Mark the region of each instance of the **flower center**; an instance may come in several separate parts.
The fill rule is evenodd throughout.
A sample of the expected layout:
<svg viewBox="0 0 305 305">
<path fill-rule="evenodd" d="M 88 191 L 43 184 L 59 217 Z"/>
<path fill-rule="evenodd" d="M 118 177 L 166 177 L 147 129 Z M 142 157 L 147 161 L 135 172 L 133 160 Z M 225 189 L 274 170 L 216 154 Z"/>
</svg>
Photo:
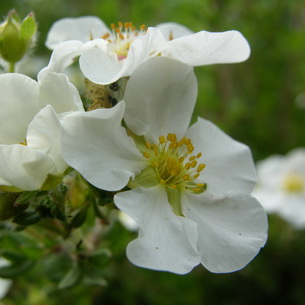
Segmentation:
<svg viewBox="0 0 305 305">
<path fill-rule="evenodd" d="M 124 22 L 126 23 L 119 22 L 118 25 L 111 24 L 111 33 L 106 33 L 101 38 L 106 40 L 110 43 L 109 47 L 110 51 L 117 54 L 119 60 L 125 59 L 127 57 L 130 46 L 134 39 L 145 34 L 146 32 L 146 26 L 141 24 L 140 30 L 137 30 L 135 26 L 133 26 L 132 22 Z"/>
<path fill-rule="evenodd" d="M 305 180 L 302 176 L 297 173 L 290 173 L 285 177 L 283 181 L 282 186 L 285 191 L 293 193 L 305 191 Z"/>
<path fill-rule="evenodd" d="M 177 140 L 176 134 L 169 133 L 166 137 L 164 136 L 159 137 L 159 144 L 152 144 L 148 142 L 145 143 L 145 149 L 142 155 L 149 160 L 149 164 L 155 171 L 160 184 L 164 185 L 172 189 L 183 189 L 192 191 L 196 193 L 200 193 L 207 189 L 207 185 L 204 183 L 197 183 L 194 181 L 198 178 L 205 167 L 205 163 L 198 163 L 198 159 L 202 156 L 201 152 L 193 155 L 194 147 L 190 139 L 184 137 L 180 140 Z"/>
</svg>

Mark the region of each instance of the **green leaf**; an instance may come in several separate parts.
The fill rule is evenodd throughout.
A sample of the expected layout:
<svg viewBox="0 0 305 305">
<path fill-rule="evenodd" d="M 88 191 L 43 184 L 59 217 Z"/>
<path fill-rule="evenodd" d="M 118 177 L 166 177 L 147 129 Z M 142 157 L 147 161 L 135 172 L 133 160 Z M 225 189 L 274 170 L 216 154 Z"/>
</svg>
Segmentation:
<svg viewBox="0 0 305 305">
<path fill-rule="evenodd" d="M 35 261 L 26 259 L 22 262 L 17 264 L 13 264 L 9 266 L 5 266 L 0 268 L 0 278 L 10 278 L 21 274 L 33 267 Z"/>
<path fill-rule="evenodd" d="M 80 210 L 73 218 L 71 222 L 71 226 L 74 228 L 78 228 L 79 227 L 85 222 L 87 215 L 88 210 L 88 206 L 86 206 Z"/>
<path fill-rule="evenodd" d="M 26 211 L 16 216 L 13 220 L 13 222 L 23 226 L 26 226 L 34 224 L 41 220 L 41 215 L 37 212 L 34 210 L 28 210 L 30 211 Z"/>
<path fill-rule="evenodd" d="M 82 273 L 81 274 L 81 270 L 79 266 L 76 262 L 74 262 L 71 269 L 68 271 L 64 277 L 60 282 L 58 286 L 59 289 L 64 289 L 69 288 L 74 286 L 80 281 Z"/>
<path fill-rule="evenodd" d="M 0 193 L 0 220 L 6 220 L 12 218 L 25 210 L 28 206 L 27 204 L 18 204 L 16 203 L 17 195 L 14 193 Z"/>
<path fill-rule="evenodd" d="M 109 262 L 112 255 L 109 249 L 98 249 L 94 254 L 89 257 L 88 256 L 88 261 L 93 265 L 96 267 L 101 268 L 107 265 Z"/>
</svg>

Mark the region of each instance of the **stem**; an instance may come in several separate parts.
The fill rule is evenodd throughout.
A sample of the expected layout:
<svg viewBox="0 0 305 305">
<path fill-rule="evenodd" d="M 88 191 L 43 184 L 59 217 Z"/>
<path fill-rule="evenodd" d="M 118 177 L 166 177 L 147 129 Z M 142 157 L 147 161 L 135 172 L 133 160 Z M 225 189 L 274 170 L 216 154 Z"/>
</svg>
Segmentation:
<svg viewBox="0 0 305 305">
<path fill-rule="evenodd" d="M 14 73 L 15 71 L 15 63 L 11 62 L 9 64 L 9 71 L 7 72 L 11 73 Z"/>
</svg>

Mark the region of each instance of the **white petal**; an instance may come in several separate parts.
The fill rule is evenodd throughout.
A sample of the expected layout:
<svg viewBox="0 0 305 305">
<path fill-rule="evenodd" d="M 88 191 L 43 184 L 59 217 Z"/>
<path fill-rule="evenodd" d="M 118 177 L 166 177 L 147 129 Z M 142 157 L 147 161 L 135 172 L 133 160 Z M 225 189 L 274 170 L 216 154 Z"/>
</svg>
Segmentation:
<svg viewBox="0 0 305 305">
<path fill-rule="evenodd" d="M 103 49 L 94 47 L 92 48 L 87 48 L 83 51 L 79 61 L 80 68 L 84 75 L 91 81 L 98 84 L 108 84 L 114 82 L 120 78 L 124 73 L 123 67 L 124 63 L 123 61 L 118 61 L 116 54 L 110 54 L 106 53 Z"/>
<path fill-rule="evenodd" d="M 0 165 L 0 174 L 3 180 L 7 181 L 7 185 L 14 186 L 20 189 L 27 191 L 36 190 L 40 188 L 44 182 L 47 177 L 48 173 L 52 172 L 55 166 L 52 160 L 48 158 L 46 154 L 31 149 L 26 146 L 19 144 L 15 144 L 13 145 L 0 145 L 0 156 L 1 160 Z"/>
<path fill-rule="evenodd" d="M 66 75 L 52 72 L 45 75 L 41 82 L 40 87 L 39 99 L 43 106 L 47 105 L 51 105 L 57 113 L 62 113 L 72 111 L 80 110 L 84 110 L 81 98 L 76 87 L 71 83 Z"/>
<path fill-rule="evenodd" d="M 28 148 L 44 154 L 53 160 L 55 167 L 48 174 L 58 175 L 63 173 L 67 169 L 67 165 L 62 157 L 60 145 L 60 140 L 61 124 L 57 115 L 52 107 L 48 105 L 39 112 L 35 117 L 29 126 L 28 130 L 27 139 L 27 144 Z"/>
<path fill-rule="evenodd" d="M 38 77 L 38 81 L 41 82 L 44 77 L 50 72 L 57 72 L 59 73 L 64 71 L 64 69 L 73 63 L 76 57 L 80 55 L 83 49 L 83 43 L 79 41 L 71 41 L 73 40 L 62 43 L 57 47 L 56 47 L 52 53 L 50 61 L 47 67 L 46 67 L 39 72 Z"/>
<path fill-rule="evenodd" d="M 202 157 L 200 158 L 199 163 L 205 163 L 206 166 L 202 173 L 200 178 L 206 183 L 209 191 L 216 193 L 250 193 L 254 188 L 256 181 L 256 175 L 255 168 L 249 148 L 245 145 L 234 140 L 223 132 L 214 124 L 206 120 L 199 118 L 197 122 L 193 125 L 190 128 L 186 134 L 186 137 L 191 138 L 196 152 L 202 152 Z"/>
<path fill-rule="evenodd" d="M 287 194 L 283 195 L 281 199 L 277 202 L 277 206 L 275 211 L 285 220 L 289 222 L 292 226 L 298 229 L 304 229 L 305 227 L 305 192 L 301 193 L 303 194 Z"/>
<path fill-rule="evenodd" d="M 0 109 L 1 107 L 0 116 L 1 125 L 0 138 L 0 144 L 16 144 L 24 141 L 26 136 L 26 132 L 28 125 L 39 110 L 38 101 L 38 92 L 39 88 L 38 83 L 24 75 L 11 73 L 13 74 L 4 74 L 0 75 L 0 90 L 1 94 L 0 101 Z"/>
<path fill-rule="evenodd" d="M 250 48 L 248 42 L 239 31 L 215 32 L 210 32 L 202 31 L 197 33 L 179 38 L 169 41 L 168 46 L 161 54 L 165 56 L 168 56 L 194 66 L 224 63 L 233 63 L 245 61 L 250 56 Z"/>
<path fill-rule="evenodd" d="M 124 111 L 124 101 L 109 109 L 100 109 L 88 112 L 80 112 L 65 116 L 63 123 L 62 142 L 62 149 L 64 158 L 68 164 L 81 173 L 90 183 L 99 188 L 111 191 L 118 190 L 126 186 L 130 178 L 140 171 L 146 163 L 146 160 L 138 151 L 132 138 L 128 136 L 125 129 L 121 126 L 121 122 Z"/>
<path fill-rule="evenodd" d="M 201 262 L 205 268 L 212 272 L 219 273 L 233 272 L 242 268 L 251 261 L 265 244 L 267 237 L 267 218 L 263 209 L 256 199 L 247 195 L 217 196 L 206 192 L 200 195 L 184 193 L 182 197 L 182 207 L 184 215 L 197 223 L 198 229 L 198 247 L 201 254 Z"/>
<path fill-rule="evenodd" d="M 132 263 L 139 266 L 151 269 L 168 271 L 180 274 L 184 274 L 190 272 L 200 261 L 200 256 L 193 246 L 196 242 L 197 238 L 197 231 L 196 224 L 192 221 L 186 218 L 175 215 L 170 205 L 167 200 L 167 195 L 165 189 L 161 186 L 144 189 L 138 188 L 130 191 L 117 194 L 114 198 L 115 204 L 124 212 L 133 218 L 140 225 L 140 230 L 138 238 L 130 243 L 127 248 L 127 256 Z"/>
<path fill-rule="evenodd" d="M 175 38 L 186 36 L 195 33 L 183 25 L 173 22 L 166 22 L 164 23 L 158 24 L 156 27 L 163 33 L 164 37 L 168 40 L 177 39 Z"/>
<path fill-rule="evenodd" d="M 146 34 L 136 39 L 132 42 L 126 59 L 122 60 L 118 60 L 115 54 L 106 53 L 103 49 L 97 48 L 86 49 L 82 54 L 80 58 L 80 67 L 85 76 L 94 83 L 101 84 L 109 84 L 114 82 L 120 78 L 126 76 L 130 76 L 136 68 L 139 65 L 150 57 L 155 56 L 166 46 L 166 42 L 161 32 L 154 28 L 149 28 Z"/>
<path fill-rule="evenodd" d="M 145 62 L 137 68 L 128 81 L 124 97 L 126 105 L 125 119 L 129 128 L 139 135 L 143 135 L 150 140 L 157 140 L 159 136 L 163 135 L 165 136 L 169 133 L 175 133 L 181 137 L 185 132 L 190 122 L 197 95 L 197 82 L 192 67 L 171 59 L 162 57 L 154 57 Z"/>
<path fill-rule="evenodd" d="M 105 23 L 97 17 L 93 16 L 82 16 L 84 17 L 72 18 L 64 18 L 57 21 L 53 24 L 47 36 L 46 45 L 49 49 L 53 49 L 61 43 L 65 41 L 72 40 L 78 40 L 84 43 L 94 38 L 98 38 L 110 31 L 109 30 Z"/>
</svg>

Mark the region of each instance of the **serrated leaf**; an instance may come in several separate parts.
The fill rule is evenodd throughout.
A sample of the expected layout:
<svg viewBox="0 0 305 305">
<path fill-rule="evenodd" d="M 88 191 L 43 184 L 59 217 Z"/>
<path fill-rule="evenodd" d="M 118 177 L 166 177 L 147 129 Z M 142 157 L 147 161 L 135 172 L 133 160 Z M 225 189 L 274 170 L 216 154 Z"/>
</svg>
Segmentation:
<svg viewBox="0 0 305 305">
<path fill-rule="evenodd" d="M 18 224 L 19 225 L 26 226 L 34 224 L 41 220 L 41 215 L 35 211 L 33 210 L 28 210 L 30 211 L 26 211 L 16 216 L 13 220 L 13 222 Z"/>
<path fill-rule="evenodd" d="M 72 266 L 72 267 L 66 274 L 60 282 L 58 286 L 59 289 L 64 289 L 69 288 L 76 285 L 79 281 L 82 275 L 81 270 L 78 264 L 75 262 Z"/>
</svg>

